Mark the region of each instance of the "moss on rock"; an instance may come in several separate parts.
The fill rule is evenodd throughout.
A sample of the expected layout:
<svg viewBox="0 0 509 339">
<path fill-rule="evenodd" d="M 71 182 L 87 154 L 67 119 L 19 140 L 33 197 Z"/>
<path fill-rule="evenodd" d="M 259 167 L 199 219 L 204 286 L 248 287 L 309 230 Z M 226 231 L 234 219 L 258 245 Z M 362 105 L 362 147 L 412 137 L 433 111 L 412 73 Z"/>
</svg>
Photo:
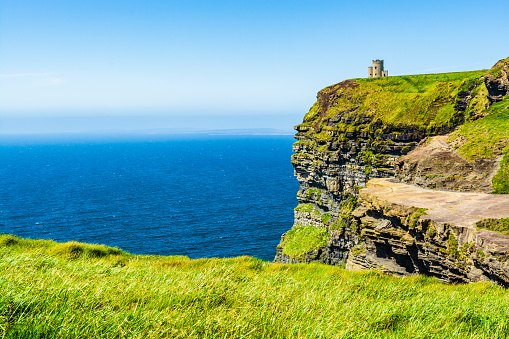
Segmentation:
<svg viewBox="0 0 509 339">
<path fill-rule="evenodd" d="M 485 229 L 507 235 L 509 235 L 509 218 L 495 219 L 490 218 L 488 219 L 484 219 L 476 223 L 477 230 L 478 229 Z"/>
</svg>

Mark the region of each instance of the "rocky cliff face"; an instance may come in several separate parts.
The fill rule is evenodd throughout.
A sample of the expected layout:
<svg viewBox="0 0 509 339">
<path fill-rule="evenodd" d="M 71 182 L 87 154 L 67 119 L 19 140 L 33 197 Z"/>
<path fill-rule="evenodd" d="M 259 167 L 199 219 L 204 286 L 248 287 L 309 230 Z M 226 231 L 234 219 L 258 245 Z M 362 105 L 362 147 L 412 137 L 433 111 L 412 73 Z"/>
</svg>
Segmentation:
<svg viewBox="0 0 509 339">
<path fill-rule="evenodd" d="M 302 259 L 286 257 L 280 249 L 275 260 L 279 262 L 320 261 L 329 264 L 345 264 L 349 249 L 358 244 L 358 235 L 347 226 L 351 221 L 348 215 L 352 207 L 347 205 L 352 203 L 360 188 L 365 186 L 367 181 L 371 178 L 394 176 L 395 163 L 398 158 L 413 148 L 423 138 L 424 132 L 418 128 L 407 130 L 393 126 L 385 126 L 384 134 L 371 132 L 371 119 L 363 114 L 353 115 L 351 109 L 339 112 L 333 116 L 327 117 L 327 113 L 333 108 L 333 103 L 339 98 L 346 95 L 356 87 L 354 82 L 348 81 L 326 89 L 318 93 L 318 101 L 313 108 L 317 113 L 302 124 L 296 127 L 297 132 L 293 150 L 292 162 L 300 188 L 297 194 L 299 205 L 295 210 L 295 225 L 305 225 L 328 228 L 331 236 L 328 245 L 308 253 Z"/>
<path fill-rule="evenodd" d="M 318 93 L 316 102 L 305 117 L 303 123 L 297 126 L 292 161 L 300 188 L 297 194 L 299 204 L 295 210 L 294 229 L 283 235 L 274 261 L 291 263 L 316 261 L 336 265 L 345 265 L 350 269 L 384 267 L 385 271 L 397 274 L 410 274 L 421 273 L 439 276 L 443 281 L 470 281 L 488 279 L 506 283 L 504 279 L 494 277 L 491 271 L 457 261 L 447 265 L 447 255 L 434 248 L 447 249 L 448 234 L 459 234 L 456 227 L 435 222 L 433 227 L 441 234 L 441 238 L 428 239 L 424 235 L 430 224 L 418 217 L 412 231 L 408 231 L 408 222 L 401 221 L 402 215 L 420 211 L 420 206 L 395 207 L 399 214 L 395 214 L 386 208 L 373 208 L 373 199 L 367 199 L 363 190 L 371 179 L 397 177 L 402 181 L 428 188 L 488 192 L 492 190 L 491 179 L 499 169 L 503 149 L 509 142 L 500 142 L 498 153 L 492 157 L 470 161 L 461 156 L 456 149 L 461 140 L 451 141 L 445 135 L 466 122 L 481 119 L 487 114 L 491 103 L 502 101 L 509 91 L 505 92 L 508 58 L 499 70 L 486 71 L 415 76 L 349 80 L 326 88 Z M 319 228 L 326 233 L 318 246 L 313 232 L 305 232 L 306 228 Z M 466 233 L 468 239 L 475 238 L 475 230 L 472 225 Z M 473 275 L 459 269 L 459 265 L 468 266 L 469 272 L 478 272 Z"/>
</svg>

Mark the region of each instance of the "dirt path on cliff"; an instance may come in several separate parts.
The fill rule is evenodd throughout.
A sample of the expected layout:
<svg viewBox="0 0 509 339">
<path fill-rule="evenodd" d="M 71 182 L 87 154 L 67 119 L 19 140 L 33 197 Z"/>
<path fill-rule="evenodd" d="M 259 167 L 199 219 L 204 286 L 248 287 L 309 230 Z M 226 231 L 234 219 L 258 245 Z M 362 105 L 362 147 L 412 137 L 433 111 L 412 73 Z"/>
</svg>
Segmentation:
<svg viewBox="0 0 509 339">
<path fill-rule="evenodd" d="M 509 218 L 509 195 L 504 195 L 477 193 L 442 191 L 426 189 L 398 182 L 394 179 L 383 178 L 381 179 L 372 179 L 367 183 L 367 187 L 361 190 L 361 198 L 365 195 L 369 195 L 376 196 L 390 203 L 411 207 L 426 208 L 426 214 L 425 218 L 441 223 L 448 223 L 463 227 L 473 227 L 476 222 L 483 219 L 492 218 L 498 219 L 503 218 Z"/>
</svg>

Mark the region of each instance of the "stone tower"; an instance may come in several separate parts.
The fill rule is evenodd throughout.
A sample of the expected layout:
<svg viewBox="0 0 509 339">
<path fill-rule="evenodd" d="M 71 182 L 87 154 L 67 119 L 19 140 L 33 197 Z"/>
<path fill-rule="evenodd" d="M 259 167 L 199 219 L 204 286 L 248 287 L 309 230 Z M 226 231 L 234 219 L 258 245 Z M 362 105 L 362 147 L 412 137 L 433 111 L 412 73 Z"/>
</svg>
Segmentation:
<svg viewBox="0 0 509 339">
<path fill-rule="evenodd" d="M 368 67 L 368 78 L 379 77 L 387 77 L 388 75 L 388 71 L 384 70 L 383 60 L 376 59 L 378 60 L 373 60 L 373 66 Z"/>
</svg>

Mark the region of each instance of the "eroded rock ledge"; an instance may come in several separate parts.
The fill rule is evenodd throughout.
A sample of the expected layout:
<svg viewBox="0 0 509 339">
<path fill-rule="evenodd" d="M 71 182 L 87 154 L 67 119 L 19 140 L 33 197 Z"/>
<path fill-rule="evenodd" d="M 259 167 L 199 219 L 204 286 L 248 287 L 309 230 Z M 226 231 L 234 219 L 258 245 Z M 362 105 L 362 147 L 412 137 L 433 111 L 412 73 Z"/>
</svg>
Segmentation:
<svg viewBox="0 0 509 339">
<path fill-rule="evenodd" d="M 478 230 L 474 225 L 481 220 L 491 218 L 500 219 L 509 217 L 509 196 L 477 193 L 450 192 L 429 190 L 397 182 L 393 179 L 372 179 L 360 193 L 360 206 L 353 212 L 359 235 L 358 244 L 351 250 L 346 265 L 348 269 L 367 269 L 376 268 L 388 273 L 400 275 L 423 274 L 434 276 L 445 282 L 471 282 L 489 280 L 509 287 L 509 236 L 483 229 Z"/>
</svg>

